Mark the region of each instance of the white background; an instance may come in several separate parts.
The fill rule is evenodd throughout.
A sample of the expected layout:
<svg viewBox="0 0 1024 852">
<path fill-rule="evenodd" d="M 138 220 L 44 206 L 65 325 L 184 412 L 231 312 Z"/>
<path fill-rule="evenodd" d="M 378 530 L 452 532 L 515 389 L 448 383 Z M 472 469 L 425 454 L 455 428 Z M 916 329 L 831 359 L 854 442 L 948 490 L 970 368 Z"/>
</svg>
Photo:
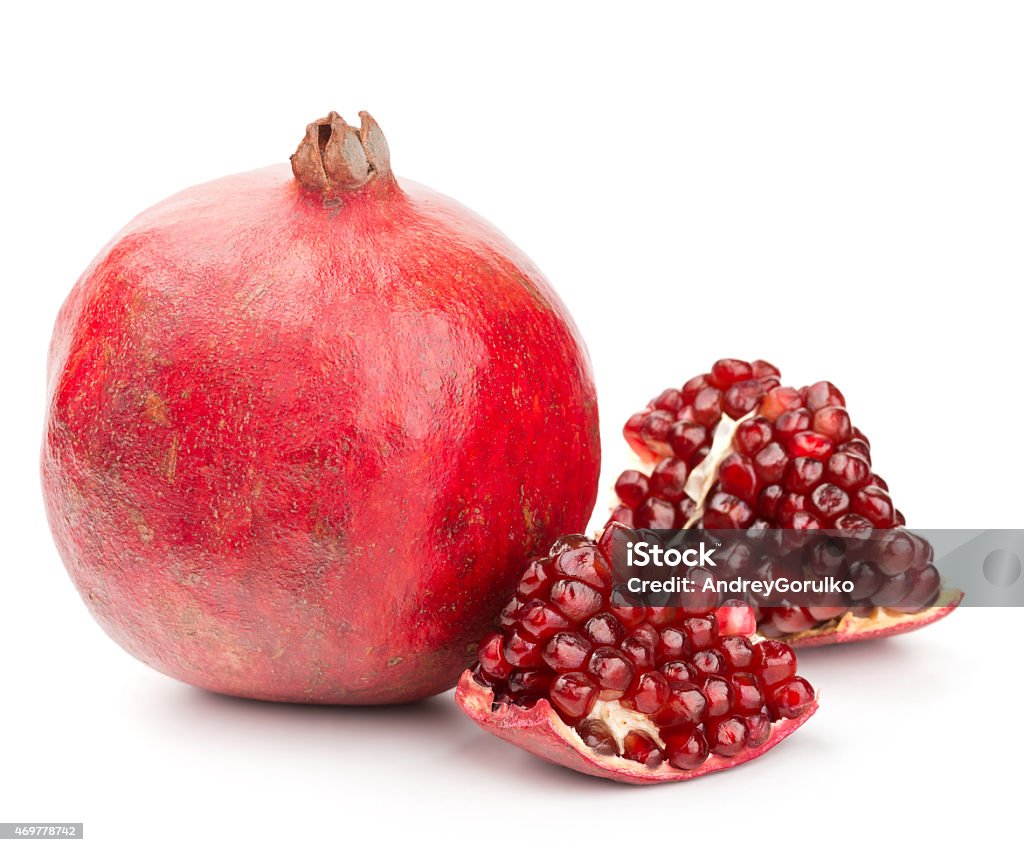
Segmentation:
<svg viewBox="0 0 1024 852">
<path fill-rule="evenodd" d="M 921 527 L 1021 527 L 1020 287 L 1024 281 L 1024 9 L 1014 3 L 510 3 L 302 2 L 283 4 L 18 3 L 6 9 L 0 36 L 3 272 L 3 564 L 0 594 L 0 820 L 85 821 L 89 848 L 517 847 L 638 848 L 660 834 L 672 846 L 841 848 L 943 841 L 1010 843 L 1020 805 L 1014 769 L 1022 761 L 1019 611 L 963 610 L 930 629 L 890 641 L 805 654 L 801 663 L 823 695 L 821 712 L 796 736 L 756 763 L 690 784 L 638 790 L 593 780 L 544 764 L 478 731 L 445 696 L 405 709 L 276 707 L 215 697 L 173 682 L 126 656 L 93 623 L 66 576 L 46 530 L 37 478 L 46 346 L 57 307 L 95 252 L 133 214 L 183 186 L 288 158 L 308 121 L 334 108 L 351 117 L 368 107 L 389 135 L 396 171 L 452 195 L 497 224 L 541 266 L 569 305 L 590 346 L 601 400 L 608 482 L 623 456 L 619 425 L 646 398 L 728 356 L 768 358 L 795 384 L 828 377 L 844 389 L 855 420 L 873 439 L 876 464 L 912 524 Z"/>
</svg>

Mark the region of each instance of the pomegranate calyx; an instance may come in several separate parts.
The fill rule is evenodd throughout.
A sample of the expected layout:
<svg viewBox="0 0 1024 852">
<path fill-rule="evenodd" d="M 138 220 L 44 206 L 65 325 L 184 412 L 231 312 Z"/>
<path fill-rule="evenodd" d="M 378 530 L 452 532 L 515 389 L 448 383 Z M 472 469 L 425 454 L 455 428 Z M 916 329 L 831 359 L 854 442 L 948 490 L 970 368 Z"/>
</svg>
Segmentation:
<svg viewBox="0 0 1024 852">
<path fill-rule="evenodd" d="M 391 180 L 390 155 L 386 140 L 377 122 L 365 110 L 359 113 L 361 123 L 358 129 L 350 125 L 335 111 L 331 111 L 328 115 L 307 125 L 305 136 L 291 158 L 292 171 L 296 179 L 304 189 L 331 197 L 360 188 L 372 180 Z"/>
</svg>

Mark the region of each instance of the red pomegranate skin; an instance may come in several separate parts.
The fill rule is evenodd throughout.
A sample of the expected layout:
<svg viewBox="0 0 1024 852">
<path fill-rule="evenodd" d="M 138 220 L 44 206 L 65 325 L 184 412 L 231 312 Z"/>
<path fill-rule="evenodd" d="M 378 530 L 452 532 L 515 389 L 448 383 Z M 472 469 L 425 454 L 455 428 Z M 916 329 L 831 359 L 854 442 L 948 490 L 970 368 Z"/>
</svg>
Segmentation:
<svg viewBox="0 0 1024 852">
<path fill-rule="evenodd" d="M 286 165 L 233 176 L 186 190 L 143 213 L 115 237 L 81 277 L 58 315 L 49 355 L 47 420 L 41 471 L 49 520 L 61 557 L 88 607 L 107 633 L 141 661 L 188 684 L 235 696 L 295 702 L 361 704 L 411 701 L 449 689 L 474 656 L 477 641 L 514 588 L 524 559 L 544 550 L 566 529 L 583 528 L 594 504 L 600 458 L 595 394 L 586 351 L 566 310 L 535 266 L 492 227 L 455 202 L 424 187 L 386 176 L 330 200 L 299 186 Z"/>
</svg>

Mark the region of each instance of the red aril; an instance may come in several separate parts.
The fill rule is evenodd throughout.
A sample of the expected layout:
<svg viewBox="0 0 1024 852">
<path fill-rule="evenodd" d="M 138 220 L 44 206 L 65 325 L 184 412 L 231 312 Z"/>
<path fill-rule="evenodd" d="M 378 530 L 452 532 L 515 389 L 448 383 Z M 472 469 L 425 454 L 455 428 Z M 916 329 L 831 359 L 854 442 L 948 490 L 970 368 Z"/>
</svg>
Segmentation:
<svg viewBox="0 0 1024 852">
<path fill-rule="evenodd" d="M 450 688 L 477 651 L 476 641 L 514 588 L 526 559 L 590 517 L 599 469 L 598 419 L 586 350 L 566 310 L 536 267 L 495 229 L 452 200 L 393 175 L 383 134 L 366 113 L 357 129 L 333 114 L 311 124 L 291 163 L 236 175 L 186 190 L 141 214 L 113 239 L 80 278 L 57 318 L 49 358 L 49 404 L 42 460 L 45 499 L 58 549 L 85 602 L 106 631 L 135 656 L 167 674 L 209 690 L 262 699 L 361 704 L 414 700 Z M 514 638 L 517 659 L 540 661 L 543 648 L 524 633 Z M 495 673 L 505 665 L 493 644 L 485 653 Z M 528 629 L 547 629 L 546 613 L 535 613 Z M 525 677 L 509 688 L 529 689 Z"/>
</svg>

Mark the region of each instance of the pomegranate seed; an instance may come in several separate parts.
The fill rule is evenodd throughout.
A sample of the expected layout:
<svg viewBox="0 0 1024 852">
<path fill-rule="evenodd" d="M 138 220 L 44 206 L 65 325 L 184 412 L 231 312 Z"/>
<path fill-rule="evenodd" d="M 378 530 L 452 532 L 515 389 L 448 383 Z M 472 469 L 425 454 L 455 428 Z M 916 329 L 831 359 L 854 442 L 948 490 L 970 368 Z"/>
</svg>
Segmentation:
<svg viewBox="0 0 1024 852">
<path fill-rule="evenodd" d="M 688 662 L 681 660 L 673 660 L 661 666 L 661 671 L 666 678 L 670 685 L 674 683 L 695 683 L 697 678 L 697 673 L 695 668 Z"/>
<path fill-rule="evenodd" d="M 589 619 L 583 627 L 583 634 L 592 644 L 597 645 L 617 646 L 626 635 L 626 629 L 618 619 L 610 612 L 602 612 Z"/>
<path fill-rule="evenodd" d="M 688 593 L 683 606 L 678 608 L 687 615 L 693 615 L 702 616 L 712 612 L 719 603 L 719 595 L 714 587 L 705 588 L 709 581 L 714 582 L 716 578 L 714 574 L 707 569 L 699 568 L 691 568 L 686 571 L 685 576 L 693 592 Z"/>
<path fill-rule="evenodd" d="M 941 577 L 934 566 L 930 565 L 911 572 L 911 587 L 899 604 L 890 607 L 899 611 L 914 612 L 934 604 L 941 591 Z"/>
<path fill-rule="evenodd" d="M 794 652 L 786 644 L 772 640 L 766 640 L 755 646 L 754 653 L 755 665 L 759 671 L 761 680 L 765 687 L 770 687 L 795 676 L 797 662 Z"/>
<path fill-rule="evenodd" d="M 809 429 L 811 422 L 811 413 L 804 408 L 782 413 L 775 422 L 775 432 L 780 439 L 787 440 L 798 433 Z"/>
<path fill-rule="evenodd" d="M 828 458 L 832 451 L 832 443 L 824 436 L 812 431 L 802 431 L 795 434 L 789 439 L 788 448 L 791 455 L 801 457 L 810 457 L 818 459 Z"/>
<path fill-rule="evenodd" d="M 498 618 L 498 625 L 502 628 L 508 628 L 515 624 L 521 607 L 521 603 L 518 598 L 514 597 L 504 606 Z"/>
<path fill-rule="evenodd" d="M 504 637 L 504 655 L 509 664 L 518 668 L 530 668 L 539 666 L 542 662 L 541 651 L 539 644 L 527 638 L 521 633 L 519 628 L 514 628 Z"/>
<path fill-rule="evenodd" d="M 682 389 L 682 395 L 684 404 L 689 405 L 693 404 L 699 392 L 709 386 L 709 375 L 703 374 L 692 379 L 685 383 Z"/>
<path fill-rule="evenodd" d="M 825 436 L 834 443 L 841 443 L 851 439 L 852 435 L 852 426 L 848 412 L 842 407 L 829 406 L 815 411 L 812 420 L 812 426 L 813 430 Z"/>
<path fill-rule="evenodd" d="M 768 378 L 772 377 L 777 378 L 781 376 L 780 370 L 767 361 L 761 360 L 754 360 L 751 364 L 753 374 L 755 378 Z"/>
<path fill-rule="evenodd" d="M 748 733 L 748 738 L 747 742 L 749 747 L 756 747 L 763 744 L 769 739 L 770 733 L 771 721 L 766 713 L 759 712 L 754 714 L 744 717 L 744 724 L 746 725 Z"/>
<path fill-rule="evenodd" d="M 852 512 L 840 516 L 835 522 L 835 529 L 847 532 L 862 532 L 869 533 L 874 529 L 869 521 L 861 515 Z"/>
<path fill-rule="evenodd" d="M 752 606 L 744 602 L 738 601 L 728 601 L 715 611 L 715 619 L 719 636 L 723 637 L 738 638 L 751 635 L 756 631 L 756 615 Z"/>
<path fill-rule="evenodd" d="M 779 443 L 773 441 L 760 450 L 754 458 L 754 466 L 759 479 L 766 483 L 775 483 L 781 481 L 789 461 L 789 457 Z"/>
<path fill-rule="evenodd" d="M 646 414 L 641 422 L 639 432 L 641 440 L 651 450 L 661 455 L 667 454 L 669 447 L 667 441 L 669 432 L 674 421 L 673 415 L 668 412 L 655 409 Z"/>
<path fill-rule="evenodd" d="M 651 497 L 634 511 L 637 528 L 648 529 L 673 529 L 681 526 L 677 522 L 677 513 L 675 507 L 669 502 L 660 498 Z"/>
<path fill-rule="evenodd" d="M 506 679 L 512 673 L 512 668 L 504 657 L 503 648 L 503 642 L 501 634 L 495 633 L 485 639 L 478 651 L 478 657 L 483 671 L 490 676 L 497 679 Z"/>
<path fill-rule="evenodd" d="M 621 607 L 613 605 L 609 607 L 609 613 L 614 616 L 617 620 L 627 628 L 633 628 L 643 623 L 646 616 L 646 609 L 642 607 Z"/>
<path fill-rule="evenodd" d="M 884 578 L 879 588 L 871 598 L 872 603 L 876 606 L 885 607 L 893 607 L 901 603 L 910 591 L 912 580 L 909 574 L 905 573 Z"/>
<path fill-rule="evenodd" d="M 631 416 L 623 428 L 623 435 L 628 443 L 634 450 L 642 455 L 646 456 L 648 452 L 646 445 L 641 435 L 643 422 L 646 418 L 647 411 L 639 412 Z"/>
<path fill-rule="evenodd" d="M 739 424 L 734 435 L 734 443 L 738 450 L 746 455 L 754 455 L 770 442 L 773 434 L 770 422 L 765 417 L 754 417 Z"/>
<path fill-rule="evenodd" d="M 812 511 L 799 511 L 792 514 L 786 526 L 794 530 L 817 530 L 823 528 L 821 521 Z"/>
<path fill-rule="evenodd" d="M 672 727 L 683 724 L 701 724 L 707 717 L 708 699 L 696 683 L 684 683 L 670 682 L 670 694 L 664 706 L 654 718 L 656 723 L 664 727 Z"/>
<path fill-rule="evenodd" d="M 725 413 L 730 417 L 737 420 L 754 410 L 765 396 L 765 390 L 761 382 L 754 380 L 746 380 L 733 385 L 724 392 L 722 399 L 722 407 Z"/>
<path fill-rule="evenodd" d="M 831 520 L 848 511 L 850 504 L 849 495 L 835 484 L 826 483 L 815 488 L 811 495 L 811 505 L 820 516 L 826 520 Z"/>
<path fill-rule="evenodd" d="M 580 672 L 570 672 L 559 675 L 552 681 L 549 691 L 550 699 L 555 706 L 571 719 L 581 719 L 590 713 L 598 697 L 597 687 L 587 675 Z"/>
<path fill-rule="evenodd" d="M 870 599 L 881 586 L 885 576 L 880 572 L 874 564 L 864 561 L 860 561 L 853 564 L 850 569 L 850 580 L 855 584 L 851 596 L 853 600 L 860 601 Z"/>
<path fill-rule="evenodd" d="M 678 458 L 692 463 L 692 457 L 696 451 L 705 447 L 709 444 L 709 434 L 705 427 L 697 423 L 687 420 L 681 420 L 673 425 L 669 433 L 668 440 L 673 454 Z"/>
<path fill-rule="evenodd" d="M 689 521 L 696 509 L 696 503 L 690 498 L 685 496 L 676 503 L 677 513 L 676 520 L 677 526 L 682 527 Z"/>
<path fill-rule="evenodd" d="M 749 668 L 753 662 L 753 644 L 744 636 L 733 635 L 723 637 L 718 644 L 719 651 L 725 660 L 728 668 L 735 671 Z"/>
<path fill-rule="evenodd" d="M 747 729 L 741 718 L 733 717 L 708 724 L 708 739 L 711 752 L 721 756 L 733 756 L 739 753 L 747 744 Z"/>
<path fill-rule="evenodd" d="M 670 694 L 669 684 L 664 675 L 656 671 L 641 673 L 634 688 L 631 692 L 629 697 L 623 701 L 623 705 L 642 713 L 654 716 L 666 703 Z"/>
<path fill-rule="evenodd" d="M 814 411 L 827 407 L 846 407 L 845 399 L 839 390 L 828 381 L 820 381 L 806 388 L 804 396 L 808 408 Z"/>
<path fill-rule="evenodd" d="M 595 545 L 578 547 L 560 554 L 556 561 L 556 571 L 560 576 L 578 579 L 596 589 L 606 589 L 610 587 L 612 576 L 611 569 Z"/>
<path fill-rule="evenodd" d="M 719 359 L 712 367 L 709 380 L 712 385 L 719 389 L 724 389 L 735 383 L 752 378 L 753 374 L 752 366 L 748 362 L 736 359 Z"/>
<path fill-rule="evenodd" d="M 699 392 L 694 401 L 694 414 L 696 421 L 706 427 L 710 427 L 717 423 L 721 416 L 721 393 L 717 388 L 709 387 Z"/>
<path fill-rule="evenodd" d="M 785 494 L 781 486 L 774 484 L 766 487 L 762 490 L 758 500 L 758 511 L 759 515 L 769 521 L 776 520 L 778 509 Z"/>
<path fill-rule="evenodd" d="M 587 664 L 587 670 L 601 688 L 604 699 L 611 697 L 603 693 L 610 691 L 620 694 L 624 693 L 631 687 L 635 674 L 635 668 L 630 660 L 620 651 L 614 648 L 602 647 L 592 653 Z"/>
<path fill-rule="evenodd" d="M 724 673 L 727 669 L 727 664 L 724 656 L 718 651 L 714 649 L 708 649 L 696 652 L 693 656 L 692 663 L 699 675 L 708 675 Z"/>
<path fill-rule="evenodd" d="M 719 490 L 710 499 L 704 513 L 704 525 L 710 529 L 743 529 L 747 527 L 753 522 L 755 515 L 750 506 L 740 498 Z"/>
<path fill-rule="evenodd" d="M 681 626 L 688 639 L 690 647 L 694 652 L 712 647 L 717 638 L 717 627 L 714 620 L 706 616 L 692 616 L 684 620 Z"/>
<path fill-rule="evenodd" d="M 727 680 L 716 675 L 710 675 L 704 680 L 703 691 L 708 700 L 707 718 L 717 718 L 725 715 L 730 711 L 734 698 L 731 686 Z"/>
<path fill-rule="evenodd" d="M 659 640 L 656 651 L 657 661 L 662 662 L 681 659 L 689 654 L 689 644 L 686 634 L 677 627 L 667 627 L 660 631 Z"/>
<path fill-rule="evenodd" d="M 903 573 L 913 566 L 917 555 L 915 542 L 912 536 L 904 530 L 894 530 L 886 535 L 884 539 L 878 543 L 879 547 L 879 557 L 876 561 L 877 566 L 882 573 L 891 576 Z"/>
<path fill-rule="evenodd" d="M 734 696 L 734 709 L 741 714 L 747 714 L 759 711 L 764 705 L 764 697 L 756 677 L 750 672 L 738 672 L 731 677 L 731 684 Z"/>
<path fill-rule="evenodd" d="M 681 459 L 668 457 L 664 459 L 657 464 L 650 479 L 650 490 L 654 495 L 667 501 L 674 501 L 683 496 L 688 474 L 687 463 Z"/>
<path fill-rule="evenodd" d="M 663 754 L 653 739 L 645 733 L 631 730 L 623 739 L 623 757 L 651 768 L 655 768 L 662 763 L 664 758 Z"/>
<path fill-rule="evenodd" d="M 866 442 L 858 439 L 854 439 L 843 443 L 837 446 L 837 450 L 860 457 L 870 466 L 871 460 L 870 450 Z"/>
<path fill-rule="evenodd" d="M 618 754 L 618 747 L 612 732 L 604 723 L 596 719 L 587 719 L 578 726 L 577 730 L 586 745 L 598 754 L 610 756 Z"/>
<path fill-rule="evenodd" d="M 804 495 L 808 494 L 816 487 L 823 477 L 825 468 L 824 463 L 816 458 L 802 456 L 793 459 L 788 468 L 784 480 L 784 484 L 787 489 L 798 494 Z"/>
<path fill-rule="evenodd" d="M 622 473 L 615 482 L 614 489 L 617 496 L 625 505 L 631 508 L 636 508 L 646 499 L 650 492 L 650 483 L 648 477 L 640 471 L 628 470 Z"/>
<path fill-rule="evenodd" d="M 551 601 L 567 618 L 576 623 L 583 622 L 600 610 L 602 606 L 601 593 L 579 580 L 559 580 L 551 586 L 550 597 Z"/>
<path fill-rule="evenodd" d="M 651 401 L 651 407 L 672 413 L 679 411 L 684 405 L 683 397 L 680 391 L 675 389 L 670 388 L 665 390 Z"/>
<path fill-rule="evenodd" d="M 786 718 L 795 718 L 803 714 L 814 701 L 814 693 L 809 683 L 801 677 L 795 677 L 774 687 L 767 696 L 768 707 L 779 717 Z"/>
<path fill-rule="evenodd" d="M 846 490 L 852 490 L 867 482 L 870 475 L 870 466 L 862 457 L 844 452 L 837 452 L 828 459 L 826 474 L 828 480 Z"/>
<path fill-rule="evenodd" d="M 659 628 L 672 623 L 676 617 L 676 609 L 673 607 L 661 607 L 653 606 L 647 608 L 647 623 Z M 659 641 L 656 637 L 654 643 L 656 647 Z"/>
<path fill-rule="evenodd" d="M 528 598 L 546 595 L 551 583 L 551 573 L 548 568 L 548 563 L 540 561 L 534 561 L 521 578 L 516 593 L 523 598 Z"/>
<path fill-rule="evenodd" d="M 563 672 L 578 671 L 584 668 L 588 656 L 592 648 L 587 640 L 575 633 L 563 632 L 557 634 L 550 639 L 544 647 L 542 654 L 543 662 L 556 672 Z"/>
<path fill-rule="evenodd" d="M 809 507 L 809 501 L 806 496 L 795 492 L 787 492 L 780 502 L 777 511 L 777 516 L 780 523 L 784 528 L 792 528 L 792 521 L 797 512 L 806 512 Z"/>
<path fill-rule="evenodd" d="M 719 466 L 719 481 L 724 490 L 751 503 L 756 499 L 760 487 L 754 466 L 749 458 L 738 453 L 734 452 L 725 457 Z"/>
<path fill-rule="evenodd" d="M 801 408 L 803 402 L 799 393 L 793 388 L 777 387 L 767 393 L 761 407 L 761 415 L 771 421 L 776 421 L 783 413 Z"/>
<path fill-rule="evenodd" d="M 649 614 L 654 608 L 648 608 L 648 621 L 635 627 L 631 633 L 631 637 L 640 641 L 653 651 L 659 640 L 659 635 L 657 629 L 651 625 L 649 618 Z"/>
<path fill-rule="evenodd" d="M 508 691 L 517 701 L 526 702 L 547 695 L 553 678 L 553 674 L 545 670 L 535 669 L 524 669 L 514 671 L 508 679 Z"/>
<path fill-rule="evenodd" d="M 863 516 L 874 526 L 878 528 L 887 528 L 892 526 L 894 522 L 893 505 L 890 497 L 886 492 L 874 486 L 870 486 L 855 492 L 852 496 L 851 504 L 854 511 Z"/>
<path fill-rule="evenodd" d="M 622 643 L 620 647 L 623 652 L 636 668 L 643 670 L 652 668 L 654 664 L 655 658 L 653 650 L 650 645 L 634 636 L 629 636 Z"/>
<path fill-rule="evenodd" d="M 704 763 L 709 755 L 709 746 L 702 732 L 698 729 L 690 727 L 683 731 L 671 733 L 665 736 L 666 748 L 669 764 L 680 770 L 689 770 L 696 769 Z"/>
<path fill-rule="evenodd" d="M 570 627 L 569 622 L 554 608 L 540 600 L 531 600 L 521 608 L 518 619 L 525 634 L 534 641 L 546 640 L 555 634 Z"/>
</svg>

